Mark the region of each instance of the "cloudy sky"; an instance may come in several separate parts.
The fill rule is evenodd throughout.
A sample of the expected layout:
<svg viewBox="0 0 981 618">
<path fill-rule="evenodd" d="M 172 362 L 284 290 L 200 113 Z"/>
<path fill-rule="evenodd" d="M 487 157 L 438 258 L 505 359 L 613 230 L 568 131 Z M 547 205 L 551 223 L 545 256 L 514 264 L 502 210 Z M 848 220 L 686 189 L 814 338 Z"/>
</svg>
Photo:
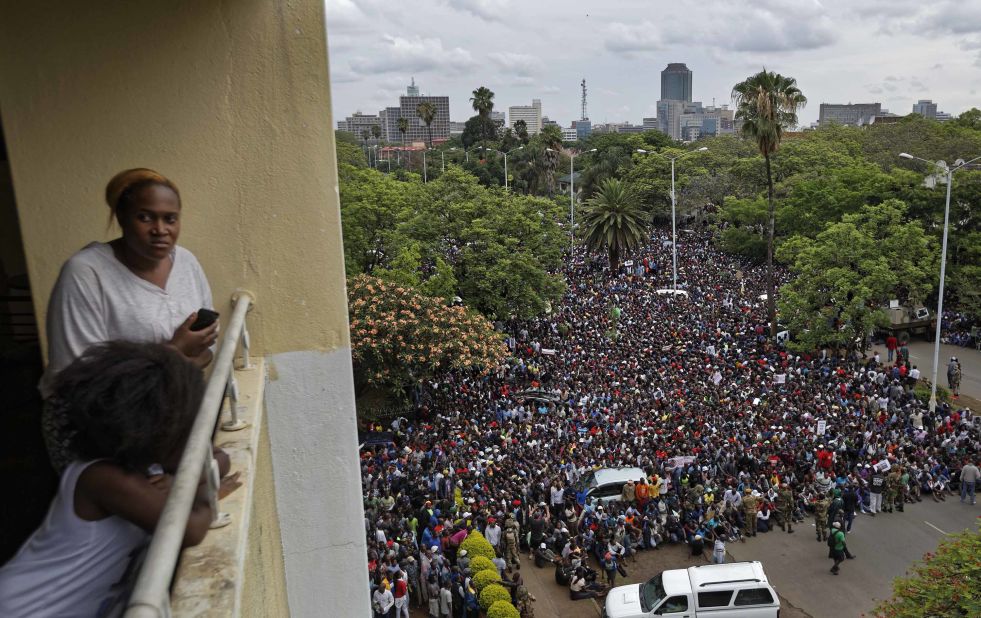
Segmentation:
<svg viewBox="0 0 981 618">
<path fill-rule="evenodd" d="M 693 72 L 693 99 L 727 104 L 733 84 L 763 67 L 794 77 L 810 102 L 801 114 L 802 125 L 817 120 L 819 103 L 880 102 L 892 112 L 906 114 L 917 99 L 931 98 L 952 115 L 981 104 L 981 0 L 382 0 L 325 0 L 335 120 L 357 111 L 372 113 L 387 105 L 394 105 L 412 76 L 424 94 L 449 95 L 452 120 L 465 120 L 473 113 L 469 103 L 472 90 L 483 84 L 495 92 L 496 110 L 541 99 L 544 114 L 566 126 L 579 116 L 580 80 L 587 80 L 589 115 L 593 122 L 639 121 L 654 114 L 660 92 L 659 72 L 670 62 L 685 62 Z"/>
</svg>

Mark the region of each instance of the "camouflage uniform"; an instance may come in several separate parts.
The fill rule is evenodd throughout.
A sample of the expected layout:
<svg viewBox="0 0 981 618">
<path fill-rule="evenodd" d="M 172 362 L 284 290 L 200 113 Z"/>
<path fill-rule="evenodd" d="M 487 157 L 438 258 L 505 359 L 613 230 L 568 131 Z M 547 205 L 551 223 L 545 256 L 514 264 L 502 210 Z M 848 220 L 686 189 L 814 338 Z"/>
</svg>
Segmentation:
<svg viewBox="0 0 981 618">
<path fill-rule="evenodd" d="M 743 498 L 742 504 L 744 512 L 746 525 L 745 536 L 756 536 L 757 532 L 757 513 L 759 506 L 758 498 L 750 493 L 747 493 Z"/>
<path fill-rule="evenodd" d="M 902 512 L 903 506 L 900 488 L 901 482 L 901 470 L 895 466 L 887 476 L 886 481 L 886 489 L 884 499 L 884 506 L 888 507 L 888 511 L 892 512 L 895 505 Z"/>
<path fill-rule="evenodd" d="M 823 495 L 814 503 L 814 512 L 816 532 L 818 541 L 826 541 L 828 532 L 827 525 L 828 511 L 830 504 L 829 496 Z"/>
<path fill-rule="evenodd" d="M 533 603 L 535 599 L 527 590 L 525 586 L 522 585 L 517 588 L 516 594 L 517 602 L 516 608 L 518 611 L 521 618 L 534 618 L 534 610 Z"/>
<path fill-rule="evenodd" d="M 778 492 L 777 501 L 781 519 L 781 528 L 789 533 L 793 533 L 792 525 L 793 521 L 794 505 L 795 507 L 793 492 L 789 487 L 782 487 Z"/>
<path fill-rule="evenodd" d="M 504 533 L 505 547 L 504 558 L 508 565 L 515 565 L 519 564 L 519 549 L 518 544 L 520 537 L 520 525 L 512 517 L 508 517 L 504 527 Z"/>
</svg>

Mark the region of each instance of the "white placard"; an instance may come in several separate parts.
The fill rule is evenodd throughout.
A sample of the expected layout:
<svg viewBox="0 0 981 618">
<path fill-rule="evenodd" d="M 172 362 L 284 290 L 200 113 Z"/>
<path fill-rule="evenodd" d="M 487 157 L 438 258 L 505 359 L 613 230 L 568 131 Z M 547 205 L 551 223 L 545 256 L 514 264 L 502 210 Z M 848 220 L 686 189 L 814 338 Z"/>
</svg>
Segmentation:
<svg viewBox="0 0 981 618">
<path fill-rule="evenodd" d="M 827 425 L 827 421 L 823 419 L 818 420 L 816 433 L 819 435 L 824 435 L 826 431 Z"/>
<path fill-rule="evenodd" d="M 879 472 L 884 472 L 888 471 L 891 467 L 890 463 L 887 459 L 883 459 L 875 464 L 872 468 Z"/>
<path fill-rule="evenodd" d="M 785 384 L 786 382 L 786 375 L 785 373 L 783 374 L 775 374 L 773 379 L 773 383 L 776 384 Z"/>
<path fill-rule="evenodd" d="M 634 261 L 632 260 L 628 260 L 623 263 L 623 264 L 625 267 L 629 267 L 634 265 Z"/>
<path fill-rule="evenodd" d="M 553 355 L 557 354 L 555 349 L 542 348 L 541 350 L 541 354 L 546 355 Z"/>
</svg>

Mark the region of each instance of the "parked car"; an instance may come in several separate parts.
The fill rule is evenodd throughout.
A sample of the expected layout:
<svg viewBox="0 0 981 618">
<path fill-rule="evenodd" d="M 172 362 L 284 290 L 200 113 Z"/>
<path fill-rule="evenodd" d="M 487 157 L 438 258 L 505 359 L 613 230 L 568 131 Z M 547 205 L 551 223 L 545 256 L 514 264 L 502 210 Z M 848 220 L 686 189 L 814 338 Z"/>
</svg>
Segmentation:
<svg viewBox="0 0 981 618">
<path fill-rule="evenodd" d="M 646 475 L 642 469 L 635 467 L 624 467 L 620 468 L 603 468 L 589 472 L 580 479 L 579 488 L 585 488 L 587 492 L 585 502 L 590 505 L 603 503 L 619 499 L 622 493 L 623 487 L 630 480 L 636 482 L 642 479 L 647 480 Z"/>
<path fill-rule="evenodd" d="M 647 618 L 651 616 L 661 616 L 677 618 L 778 618 L 780 606 L 779 596 L 768 581 L 759 561 L 725 564 L 713 564 L 665 571 L 644 583 L 616 587 L 607 594 L 603 618 Z"/>
</svg>

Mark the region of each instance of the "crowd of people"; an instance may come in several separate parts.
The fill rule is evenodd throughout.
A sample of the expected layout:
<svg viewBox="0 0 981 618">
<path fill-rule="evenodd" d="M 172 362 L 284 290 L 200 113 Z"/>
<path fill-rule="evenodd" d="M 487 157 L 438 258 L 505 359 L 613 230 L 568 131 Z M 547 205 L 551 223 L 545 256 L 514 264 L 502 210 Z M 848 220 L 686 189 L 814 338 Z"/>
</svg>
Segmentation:
<svg viewBox="0 0 981 618">
<path fill-rule="evenodd" d="M 966 313 L 951 311 L 944 311 L 941 326 L 941 341 L 946 344 L 972 348 L 981 349 L 981 339 L 978 335 L 978 325 L 976 320 Z"/>
<path fill-rule="evenodd" d="M 678 282 L 686 294 L 671 294 L 671 244 L 658 233 L 623 268 L 611 272 L 604 258 L 578 252 L 565 269 L 568 291 L 549 317 L 500 325 L 511 353 L 508 361 L 484 375 L 452 373 L 426 385 L 427 395 L 415 420 L 395 419 L 393 442 L 362 449 L 362 477 L 372 599 L 378 616 L 407 616 L 411 601 L 438 618 L 476 615 L 475 591 L 461 543 L 472 531 L 480 531 L 496 549 L 495 563 L 525 617 L 533 611 L 521 575 L 521 553 L 540 565 L 556 563 L 556 578 L 574 599 L 604 595 L 634 552 L 685 542 L 693 553 L 708 551 L 715 562 L 725 561 L 725 545 L 777 529 L 793 533 L 795 524 L 814 516 L 817 542 L 827 542 L 834 574 L 851 555 L 844 540 L 858 514 L 894 513 L 921 499 L 944 500 L 963 475 L 961 500 L 973 503 L 979 440 L 972 411 L 943 404 L 931 410 L 912 392 L 921 372 L 901 353 L 888 360 L 877 350 L 822 350 L 798 355 L 771 341 L 764 301 L 765 270 L 717 250 L 709 231 L 684 232 L 678 243 Z M 591 470 L 618 467 L 640 467 L 645 476 L 624 486 L 619 500 L 589 501 L 584 480 Z"/>
</svg>

